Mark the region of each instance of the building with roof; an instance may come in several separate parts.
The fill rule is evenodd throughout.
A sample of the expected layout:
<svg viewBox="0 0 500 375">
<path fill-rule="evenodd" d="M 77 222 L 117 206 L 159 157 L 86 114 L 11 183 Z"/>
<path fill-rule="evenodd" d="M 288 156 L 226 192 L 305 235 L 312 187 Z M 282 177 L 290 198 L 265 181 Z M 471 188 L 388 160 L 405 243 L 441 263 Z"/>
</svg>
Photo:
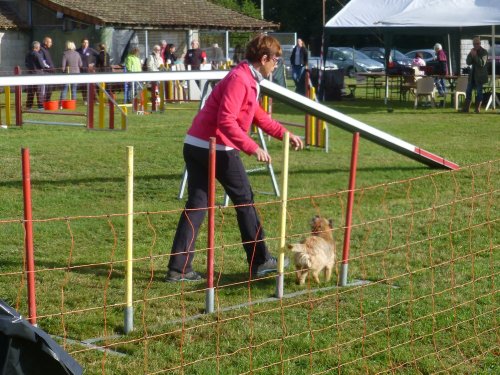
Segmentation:
<svg viewBox="0 0 500 375">
<path fill-rule="evenodd" d="M 202 49 L 204 45 L 204 36 L 208 35 L 206 47 L 216 42 L 227 51 L 229 47 L 228 42 L 228 32 L 255 32 L 274 31 L 279 29 L 279 24 L 257 19 L 220 6 L 207 0 L 149 0 L 145 3 L 134 0 L 0 0 L 0 33 L 5 32 L 0 42 L 0 66 L 2 71 L 10 69 L 15 65 L 24 65 L 24 57 L 32 40 L 41 40 L 47 35 L 53 39 L 52 55 L 56 63 L 62 54 L 66 40 L 73 40 L 78 47 L 82 38 L 88 38 L 92 47 L 102 42 L 108 46 L 112 63 L 117 64 L 121 63 L 130 47 L 138 46 L 144 59 L 153 44 L 157 44 L 162 40 L 175 44 L 180 55 L 192 39 L 200 39 Z M 3 44 L 7 33 L 7 40 L 20 39 L 15 46 L 10 41 L 7 47 Z M 17 52 L 8 56 L 14 48 Z"/>
<path fill-rule="evenodd" d="M 8 73 L 7 74 L 13 73 L 12 72 L 13 67 L 21 62 L 24 64 L 24 57 L 30 42 L 29 29 L 27 22 L 23 22 L 22 18 L 15 12 L 11 6 L 13 2 L 11 1 L 0 0 L 0 74 Z"/>
</svg>

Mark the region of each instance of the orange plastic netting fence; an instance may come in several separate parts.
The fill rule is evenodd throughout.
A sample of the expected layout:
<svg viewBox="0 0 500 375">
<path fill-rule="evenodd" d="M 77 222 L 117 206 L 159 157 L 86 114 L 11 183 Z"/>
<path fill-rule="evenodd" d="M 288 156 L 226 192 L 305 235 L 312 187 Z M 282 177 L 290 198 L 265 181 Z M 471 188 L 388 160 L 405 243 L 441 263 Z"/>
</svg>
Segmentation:
<svg viewBox="0 0 500 375">
<path fill-rule="evenodd" d="M 486 373 L 498 371 L 498 305 L 495 279 L 498 274 L 498 160 L 448 172 L 441 172 L 412 179 L 358 189 L 355 193 L 348 287 L 337 287 L 337 280 L 317 285 L 311 278 L 302 286 L 296 285 L 293 265 L 286 270 L 284 299 L 274 298 L 275 277 L 250 278 L 232 207 L 217 207 L 215 237 L 215 313 L 204 314 L 205 283 L 201 282 L 165 283 L 164 277 L 179 211 L 134 212 L 134 331 L 128 335 L 123 334 L 123 311 L 125 307 L 125 214 L 65 217 L 34 220 L 38 325 L 52 335 L 89 373 L 204 374 L 228 374 L 435 373 Z M 288 201 L 287 243 L 299 242 L 309 234 L 308 219 L 315 215 L 333 218 L 333 233 L 337 247 L 337 270 L 341 257 L 347 191 L 333 193 L 293 198 Z M 23 220 L 0 220 L 0 232 L 9 233 L 10 239 L 3 255 L 0 270 L 1 297 L 25 315 L 27 310 L 23 249 L 24 237 Z M 276 253 L 278 244 L 279 201 L 272 201 L 256 205 L 266 230 L 269 247 Z M 195 268 L 200 271 L 206 268 L 204 241 L 206 228 L 202 227 L 196 249 Z"/>
</svg>

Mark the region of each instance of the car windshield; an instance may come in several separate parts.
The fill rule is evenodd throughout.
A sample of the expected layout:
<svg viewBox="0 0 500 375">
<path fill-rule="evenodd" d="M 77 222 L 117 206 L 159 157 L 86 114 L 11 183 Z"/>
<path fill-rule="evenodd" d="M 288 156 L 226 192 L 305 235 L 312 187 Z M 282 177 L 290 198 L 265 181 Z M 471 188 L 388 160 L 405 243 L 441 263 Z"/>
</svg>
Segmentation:
<svg viewBox="0 0 500 375">
<path fill-rule="evenodd" d="M 408 57 L 400 52 L 401 51 L 395 50 L 391 50 L 391 54 L 393 57 L 393 59 L 402 60 L 408 59 Z"/>
<path fill-rule="evenodd" d="M 500 55 L 500 45 L 495 45 L 495 57 L 499 57 Z M 488 53 L 491 57 L 493 53 L 493 48 L 490 48 L 488 52 Z"/>
<path fill-rule="evenodd" d="M 352 60 L 353 58 L 353 52 L 354 54 L 354 59 L 357 60 L 369 59 L 369 57 L 363 53 L 359 51 L 349 49 L 351 50 L 342 50 L 342 52 L 346 59 Z"/>
</svg>

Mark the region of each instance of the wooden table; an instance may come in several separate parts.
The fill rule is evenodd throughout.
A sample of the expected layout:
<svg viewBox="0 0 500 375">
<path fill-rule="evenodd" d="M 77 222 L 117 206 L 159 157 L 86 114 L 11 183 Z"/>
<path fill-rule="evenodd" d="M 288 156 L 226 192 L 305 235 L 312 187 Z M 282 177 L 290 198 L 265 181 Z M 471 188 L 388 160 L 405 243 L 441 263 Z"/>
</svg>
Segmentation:
<svg viewBox="0 0 500 375">
<path fill-rule="evenodd" d="M 357 76 L 367 81 L 367 85 L 366 98 L 371 95 L 374 98 L 381 97 L 381 90 L 385 88 L 384 100 L 393 99 L 393 94 L 400 100 L 405 100 L 406 98 L 405 83 L 405 79 L 410 76 L 403 75 L 387 74 L 384 72 L 358 72 Z"/>
</svg>

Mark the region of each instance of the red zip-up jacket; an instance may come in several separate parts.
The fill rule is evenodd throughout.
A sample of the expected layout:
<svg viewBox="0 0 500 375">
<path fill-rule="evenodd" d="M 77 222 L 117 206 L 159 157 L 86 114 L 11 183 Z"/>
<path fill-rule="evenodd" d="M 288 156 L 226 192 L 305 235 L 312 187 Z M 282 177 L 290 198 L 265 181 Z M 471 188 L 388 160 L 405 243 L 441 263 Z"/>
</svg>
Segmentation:
<svg viewBox="0 0 500 375">
<path fill-rule="evenodd" d="M 228 146 L 242 151 L 249 155 L 253 154 L 260 146 L 247 134 L 253 122 L 266 133 L 275 138 L 281 139 L 286 130 L 280 123 L 272 119 L 260 106 L 257 99 L 257 83 L 246 60 L 231 70 L 226 77 L 215 86 L 204 106 L 194 119 L 192 125 L 188 131 L 188 135 L 207 141 L 212 137 L 216 137 L 216 145 Z"/>
</svg>

